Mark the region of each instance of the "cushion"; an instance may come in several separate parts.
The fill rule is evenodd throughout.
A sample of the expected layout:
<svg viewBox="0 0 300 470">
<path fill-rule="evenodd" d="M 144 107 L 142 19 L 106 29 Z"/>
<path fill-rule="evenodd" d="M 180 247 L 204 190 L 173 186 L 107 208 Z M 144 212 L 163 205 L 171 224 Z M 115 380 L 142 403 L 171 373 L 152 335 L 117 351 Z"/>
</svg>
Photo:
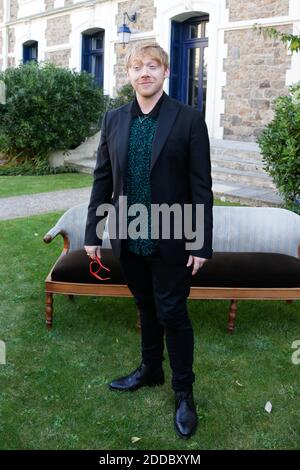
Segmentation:
<svg viewBox="0 0 300 470">
<path fill-rule="evenodd" d="M 272 253 L 252 253 L 246 252 L 236 253 L 214 252 L 213 258 L 207 261 L 204 265 L 192 279 L 192 286 L 203 287 L 225 287 L 268 288 L 279 288 L 300 287 L 300 259 L 287 255 Z M 100 281 L 90 274 L 89 265 L 89 259 L 84 249 L 69 253 L 58 260 L 52 272 L 52 280 L 60 282 L 83 283 L 96 284 L 100 283 L 107 284 L 126 284 L 119 261 L 113 254 L 111 249 L 101 249 L 102 256 L 101 260 L 105 266 L 110 269 L 110 273 L 104 270 L 100 274 L 101 277 L 111 276 L 108 281 Z"/>
<path fill-rule="evenodd" d="M 100 281 L 90 273 L 89 262 L 90 264 L 90 259 L 87 255 L 84 249 L 73 251 L 59 259 L 52 272 L 52 280 L 55 281 L 77 283 L 100 284 L 98 283 L 113 284 L 125 284 L 125 279 L 122 272 L 120 262 L 113 254 L 111 249 L 101 249 L 101 261 L 104 266 L 110 269 L 110 273 L 105 270 L 101 270 L 98 274 L 102 278 L 110 277 L 109 281 Z M 97 271 L 97 266 L 93 265 L 93 271 Z"/>
</svg>

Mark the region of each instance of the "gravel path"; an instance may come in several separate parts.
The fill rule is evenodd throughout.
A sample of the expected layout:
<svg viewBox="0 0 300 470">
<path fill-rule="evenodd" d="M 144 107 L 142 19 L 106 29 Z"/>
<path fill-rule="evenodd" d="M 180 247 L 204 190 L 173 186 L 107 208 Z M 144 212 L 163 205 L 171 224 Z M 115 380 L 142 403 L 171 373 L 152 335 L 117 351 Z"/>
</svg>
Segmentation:
<svg viewBox="0 0 300 470">
<path fill-rule="evenodd" d="M 0 220 L 5 220 L 12 219 L 62 210 L 66 210 L 75 205 L 89 202 L 91 188 L 82 188 L 78 189 L 73 189 L 63 190 L 41 193 L 30 195 L 15 196 L 6 198 L 0 198 Z M 226 200 L 231 200 L 254 206 L 258 205 L 275 206 L 279 205 L 282 201 L 278 194 L 272 189 L 259 188 L 239 185 L 231 182 L 230 185 L 224 182 L 218 182 L 214 181 L 213 190 L 215 197 L 221 197 L 225 196 Z"/>
<path fill-rule="evenodd" d="M 71 207 L 78 204 L 89 202 L 91 188 L 81 188 L 79 189 L 60 190 L 58 191 L 41 193 L 29 195 L 14 196 L 0 199 L 0 220 L 5 220 L 23 217 L 27 217 L 32 215 L 58 211 L 62 210 L 66 210 Z"/>
</svg>

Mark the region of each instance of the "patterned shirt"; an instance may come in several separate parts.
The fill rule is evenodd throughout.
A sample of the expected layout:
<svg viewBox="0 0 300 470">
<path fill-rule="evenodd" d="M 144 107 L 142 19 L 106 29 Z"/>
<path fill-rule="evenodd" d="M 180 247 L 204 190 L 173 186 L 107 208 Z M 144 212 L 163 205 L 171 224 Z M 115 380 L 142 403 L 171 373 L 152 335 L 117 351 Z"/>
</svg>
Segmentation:
<svg viewBox="0 0 300 470">
<path fill-rule="evenodd" d="M 134 215 L 128 217 L 127 222 L 129 227 L 133 220 L 137 219 L 141 224 L 134 223 L 135 231 L 141 234 L 137 239 L 133 239 L 128 236 L 127 243 L 127 248 L 134 253 L 144 256 L 150 255 L 158 250 L 158 240 L 151 240 L 151 199 L 150 176 L 150 168 L 153 139 L 156 131 L 158 114 L 165 95 L 165 92 L 149 114 L 143 115 L 136 98 L 133 103 L 132 110 L 132 119 L 129 138 L 128 153 L 127 174 L 125 188 L 125 194 L 127 197 L 128 210 L 132 204 L 142 204 L 147 210 L 147 214 L 134 211 Z"/>
</svg>

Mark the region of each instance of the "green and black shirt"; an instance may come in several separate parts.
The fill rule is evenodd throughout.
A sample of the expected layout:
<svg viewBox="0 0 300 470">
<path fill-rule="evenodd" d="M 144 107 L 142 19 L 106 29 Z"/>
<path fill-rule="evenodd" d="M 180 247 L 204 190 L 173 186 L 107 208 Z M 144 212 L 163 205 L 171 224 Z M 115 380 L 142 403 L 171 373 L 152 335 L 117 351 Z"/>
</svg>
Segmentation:
<svg viewBox="0 0 300 470">
<path fill-rule="evenodd" d="M 131 114 L 132 118 L 129 138 L 128 153 L 127 174 L 125 188 L 125 194 L 127 198 L 128 209 L 133 204 L 143 204 L 147 209 L 148 217 L 145 223 L 148 227 L 148 238 L 144 239 L 140 237 L 136 240 L 129 238 L 127 240 L 127 248 L 134 253 L 146 256 L 151 254 L 158 250 L 158 240 L 151 240 L 151 199 L 150 176 L 150 170 L 152 147 L 153 139 L 156 131 L 158 115 L 165 95 L 165 92 L 149 114 L 145 115 L 142 113 L 136 97 L 133 103 Z M 138 216 L 140 220 L 138 212 L 136 215 L 128 217 L 128 224 Z M 143 227 L 138 227 L 138 232 Z"/>
</svg>

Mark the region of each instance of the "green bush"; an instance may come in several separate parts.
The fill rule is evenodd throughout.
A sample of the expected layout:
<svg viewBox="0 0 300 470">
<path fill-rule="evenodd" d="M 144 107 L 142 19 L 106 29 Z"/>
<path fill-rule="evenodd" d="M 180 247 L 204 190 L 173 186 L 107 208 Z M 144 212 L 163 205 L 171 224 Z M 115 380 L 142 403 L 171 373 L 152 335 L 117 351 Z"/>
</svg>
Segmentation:
<svg viewBox="0 0 300 470">
<path fill-rule="evenodd" d="M 266 170 L 272 177 L 279 191 L 282 195 L 288 207 L 293 210 L 300 213 L 300 83 L 290 87 L 290 93 L 286 96 L 281 96 L 274 100 L 275 110 L 275 114 L 274 118 L 263 131 L 258 140 Z"/>
<path fill-rule="evenodd" d="M 118 92 L 118 97 L 123 100 L 124 104 L 129 102 L 133 100 L 135 96 L 135 92 L 131 84 L 129 83 L 128 83 L 122 87 Z"/>
<path fill-rule="evenodd" d="M 38 64 L 34 62 L 30 62 L 15 68 L 9 68 L 0 73 L 0 80 L 4 81 L 6 88 L 6 103 L 0 106 L 0 151 L 9 159 L 17 159 L 17 162 L 46 160 L 50 152 L 59 149 L 67 149 L 74 148 L 100 128 L 101 118 L 104 111 L 105 101 L 102 90 L 95 83 L 92 75 L 85 72 L 78 73 L 49 63 Z"/>
<path fill-rule="evenodd" d="M 118 107 L 128 103 L 134 99 L 135 95 L 134 89 L 132 87 L 130 83 L 128 83 L 119 89 L 116 98 L 111 98 L 109 106 L 109 109 Z"/>
<path fill-rule="evenodd" d="M 55 150 L 65 150 L 75 148 L 100 129 L 104 112 L 130 102 L 134 96 L 134 91 L 129 83 L 120 89 L 116 98 L 103 95 L 103 91 L 96 85 L 93 76 L 86 72 L 78 73 L 46 62 L 38 64 L 34 62 L 22 64 L 17 68 L 9 68 L 0 73 L 0 79 L 5 83 L 6 91 L 6 104 L 0 104 L 0 157 L 6 160 L 5 164 L 0 165 L 0 175 L 39 175 L 75 171 L 72 166 L 55 168 L 50 167 L 48 163 L 48 155 Z"/>
<path fill-rule="evenodd" d="M 0 165 L 0 176 L 24 176 L 22 175 L 31 176 L 29 175 L 36 176 L 55 174 L 68 173 L 78 173 L 78 170 L 71 165 L 67 165 L 55 167 L 51 167 L 46 160 L 37 160 L 33 161 L 27 160 L 20 163 L 12 161 L 5 164 Z"/>
</svg>

